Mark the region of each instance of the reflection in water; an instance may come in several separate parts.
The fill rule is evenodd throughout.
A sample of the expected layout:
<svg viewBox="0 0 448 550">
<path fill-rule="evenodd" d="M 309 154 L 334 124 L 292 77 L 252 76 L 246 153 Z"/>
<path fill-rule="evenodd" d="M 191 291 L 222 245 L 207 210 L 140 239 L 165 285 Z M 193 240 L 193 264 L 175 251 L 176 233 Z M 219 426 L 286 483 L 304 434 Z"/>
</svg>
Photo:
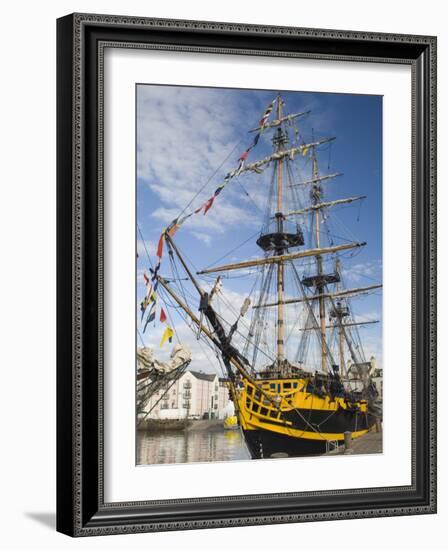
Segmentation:
<svg viewBox="0 0 448 550">
<path fill-rule="evenodd" d="M 233 431 L 169 431 L 157 432 L 141 431 L 137 432 L 137 464 L 143 465 L 148 464 L 159 464 L 205 462 L 219 461 L 242 460 L 251 459 L 239 429 Z"/>
</svg>

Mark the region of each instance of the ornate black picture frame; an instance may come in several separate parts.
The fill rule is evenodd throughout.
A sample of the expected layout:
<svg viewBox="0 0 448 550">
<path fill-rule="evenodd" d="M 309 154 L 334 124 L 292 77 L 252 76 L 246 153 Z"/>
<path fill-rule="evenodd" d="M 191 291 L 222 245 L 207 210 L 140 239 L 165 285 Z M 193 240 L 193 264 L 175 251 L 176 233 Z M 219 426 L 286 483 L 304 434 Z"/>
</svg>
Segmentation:
<svg viewBox="0 0 448 550">
<path fill-rule="evenodd" d="M 436 37 L 189 21 L 166 20 L 104 15 L 72 14 L 57 21 L 57 153 L 58 307 L 57 436 L 57 530 L 72 536 L 82 536 L 294 522 L 436 513 L 436 115 Z M 123 48 L 150 48 L 174 51 L 225 53 L 349 61 L 408 64 L 412 70 L 412 272 L 412 407 L 412 485 L 364 489 L 254 495 L 153 501 L 150 494 L 145 502 L 104 502 L 103 469 L 103 271 L 103 49 L 111 44 Z"/>
</svg>

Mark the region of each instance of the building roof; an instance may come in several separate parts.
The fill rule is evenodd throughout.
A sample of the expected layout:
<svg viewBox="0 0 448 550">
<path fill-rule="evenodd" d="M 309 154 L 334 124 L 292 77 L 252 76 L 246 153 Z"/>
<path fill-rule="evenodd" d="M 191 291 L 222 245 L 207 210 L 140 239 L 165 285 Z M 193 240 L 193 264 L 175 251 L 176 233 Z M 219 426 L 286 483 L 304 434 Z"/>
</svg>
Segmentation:
<svg viewBox="0 0 448 550">
<path fill-rule="evenodd" d="M 216 374 L 208 374 L 201 372 L 190 370 L 186 372 L 189 372 L 197 378 L 201 380 L 213 381 L 216 377 Z"/>
</svg>

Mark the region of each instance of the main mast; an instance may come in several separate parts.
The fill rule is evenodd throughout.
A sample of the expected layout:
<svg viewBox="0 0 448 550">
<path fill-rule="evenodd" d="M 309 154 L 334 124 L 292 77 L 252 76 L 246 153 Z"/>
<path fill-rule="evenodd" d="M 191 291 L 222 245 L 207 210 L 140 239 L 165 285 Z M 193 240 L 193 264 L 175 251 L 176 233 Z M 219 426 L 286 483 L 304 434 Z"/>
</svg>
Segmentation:
<svg viewBox="0 0 448 550">
<path fill-rule="evenodd" d="M 285 360 L 284 350 L 284 261 L 279 261 L 277 265 L 277 299 L 278 303 L 277 312 L 277 366 L 280 367 Z M 283 175 L 283 156 L 277 160 L 277 211 L 275 215 L 277 223 L 277 230 L 278 234 L 283 233 Z M 286 137 L 280 124 L 273 141 L 277 152 L 282 150 L 286 141 Z M 280 94 L 277 97 L 277 119 L 281 121 L 282 115 L 282 108 L 283 104 Z M 281 255 L 285 252 L 285 247 L 280 247 L 276 250 L 276 254 Z"/>
</svg>

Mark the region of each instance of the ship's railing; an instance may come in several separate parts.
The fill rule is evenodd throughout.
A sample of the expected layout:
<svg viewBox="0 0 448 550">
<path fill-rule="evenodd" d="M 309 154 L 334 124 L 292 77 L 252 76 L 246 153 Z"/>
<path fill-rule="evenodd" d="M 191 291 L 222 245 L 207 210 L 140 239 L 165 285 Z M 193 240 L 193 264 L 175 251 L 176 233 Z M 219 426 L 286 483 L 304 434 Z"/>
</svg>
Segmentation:
<svg viewBox="0 0 448 550">
<path fill-rule="evenodd" d="M 296 389 L 280 395 L 277 393 L 270 394 L 267 390 L 260 391 L 260 388 L 246 381 L 245 388 L 246 393 L 245 406 L 249 413 L 261 418 L 262 417 L 268 418 L 270 421 L 274 421 L 291 426 L 292 422 L 286 421 L 283 417 L 282 413 L 293 408 L 292 402 L 294 394 L 300 390 Z"/>
</svg>

